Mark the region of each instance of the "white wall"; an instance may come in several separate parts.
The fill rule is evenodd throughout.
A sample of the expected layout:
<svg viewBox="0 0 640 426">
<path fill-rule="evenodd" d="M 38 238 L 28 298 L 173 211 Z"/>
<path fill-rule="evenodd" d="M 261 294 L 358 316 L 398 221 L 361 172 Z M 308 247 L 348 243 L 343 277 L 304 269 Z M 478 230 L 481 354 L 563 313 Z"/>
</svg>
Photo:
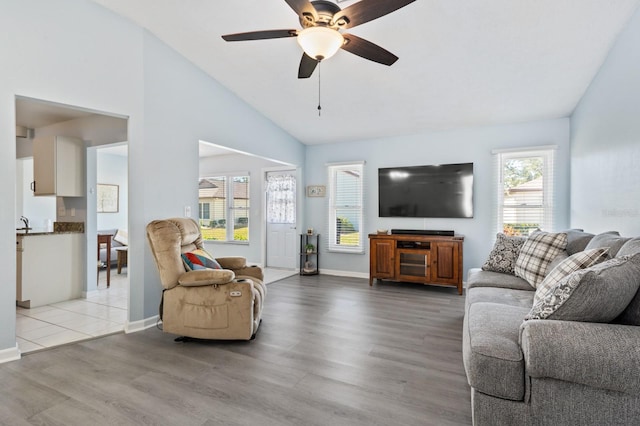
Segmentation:
<svg viewBox="0 0 640 426">
<path fill-rule="evenodd" d="M 145 226 L 151 219 L 181 215 L 186 204 L 197 210 L 198 140 L 202 139 L 244 151 L 300 165 L 304 163 L 304 147 L 299 143 L 160 41 L 137 26 L 88 0 L 22 0 L 3 2 L 0 25 L 4 33 L 13 36 L 0 38 L 0 56 L 11 59 L 0 71 L 0 116 L 4 122 L 15 123 L 15 95 L 86 108 L 128 118 L 128 134 L 122 140 L 129 140 L 129 277 L 131 285 L 129 304 L 129 321 L 141 321 L 156 315 L 161 293 L 157 272 L 146 243 Z M 2 205 L 14 207 L 0 209 L 0 265 L 4 271 L 15 271 L 16 151 L 15 126 L 0 126 L 0 195 Z M 9 272 L 0 284 L 0 361 L 15 352 L 15 274 Z"/>
<path fill-rule="evenodd" d="M 422 229 L 453 230 L 457 233 L 465 236 L 464 249 L 464 274 L 470 267 L 478 267 L 483 264 L 493 244 L 495 186 L 493 172 L 492 149 L 497 149 L 551 145 L 557 145 L 556 160 L 557 170 L 556 181 L 557 207 L 554 221 L 556 229 L 564 229 L 568 225 L 569 173 L 569 119 L 559 119 L 540 122 L 470 129 L 388 138 L 335 145 L 308 146 L 306 163 L 307 171 L 305 176 L 307 184 L 327 184 L 326 163 L 365 160 L 365 207 L 364 228 L 366 233 L 374 233 L 378 229 Z M 378 168 L 384 167 L 432 164 L 474 162 L 474 219 L 444 219 L 378 218 L 378 189 L 377 178 Z M 367 274 L 369 269 L 368 241 L 365 255 L 351 254 L 322 253 L 320 270 L 351 271 Z M 328 197 L 322 198 L 306 198 L 306 226 L 312 227 L 325 236 L 322 246 L 326 247 Z"/>
<path fill-rule="evenodd" d="M 99 148 L 97 151 L 97 183 L 105 184 L 118 185 L 119 195 L 119 205 L 118 212 L 114 213 L 97 213 L 97 230 L 122 229 L 127 229 L 128 225 L 127 221 L 128 215 L 128 177 L 127 173 L 128 163 L 128 158 L 125 156 L 103 153 Z"/>
<path fill-rule="evenodd" d="M 622 32 L 596 77 L 578 105 L 571 119 L 571 225 L 595 232 L 618 230 L 624 235 L 640 236 L 640 40 L 640 9 L 630 20 L 627 28 Z"/>
</svg>

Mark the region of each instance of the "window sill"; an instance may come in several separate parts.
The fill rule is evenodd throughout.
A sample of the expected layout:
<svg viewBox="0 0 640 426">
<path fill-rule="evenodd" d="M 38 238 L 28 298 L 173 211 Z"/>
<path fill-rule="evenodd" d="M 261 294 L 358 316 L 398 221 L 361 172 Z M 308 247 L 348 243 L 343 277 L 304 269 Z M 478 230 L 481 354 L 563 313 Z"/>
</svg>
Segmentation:
<svg viewBox="0 0 640 426">
<path fill-rule="evenodd" d="M 231 241 L 211 240 L 203 240 L 204 244 L 225 245 L 246 245 L 248 246 L 250 242 L 248 241 Z"/>
</svg>

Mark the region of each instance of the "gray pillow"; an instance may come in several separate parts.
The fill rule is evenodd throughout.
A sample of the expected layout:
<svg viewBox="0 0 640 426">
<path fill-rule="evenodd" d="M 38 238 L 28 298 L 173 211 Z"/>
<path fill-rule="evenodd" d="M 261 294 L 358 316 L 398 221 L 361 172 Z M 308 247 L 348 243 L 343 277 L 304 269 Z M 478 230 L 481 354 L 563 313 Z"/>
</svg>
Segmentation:
<svg viewBox="0 0 640 426">
<path fill-rule="evenodd" d="M 616 256 L 622 256 L 635 254 L 640 252 L 640 237 L 635 237 L 625 242 L 618 252 Z"/>
<path fill-rule="evenodd" d="M 616 256 L 616 255 L 620 249 L 630 238 L 621 237 L 617 231 L 607 231 L 609 232 L 602 233 L 595 236 L 589 242 L 584 250 L 602 248 L 609 247 L 608 257 L 612 258 Z"/>
<path fill-rule="evenodd" d="M 525 237 L 512 236 L 508 236 L 499 232 L 496 237 L 496 241 L 488 259 L 482 267 L 482 270 L 496 272 L 505 273 L 513 275 L 516 261 L 519 255 L 520 250 L 526 239 Z"/>
<path fill-rule="evenodd" d="M 545 319 L 592 322 L 610 322 L 620 315 L 633 299 L 640 286 L 640 253 L 633 256 L 618 257 L 575 272 L 557 282 L 554 288 L 550 288 L 538 302 L 534 304 L 531 310 L 525 319 Z"/>
<path fill-rule="evenodd" d="M 566 249 L 569 256 L 574 254 L 585 250 L 587 245 L 591 240 L 594 236 L 594 234 L 584 232 L 580 229 L 572 229 L 565 231 L 567 234 L 567 247 Z"/>
</svg>

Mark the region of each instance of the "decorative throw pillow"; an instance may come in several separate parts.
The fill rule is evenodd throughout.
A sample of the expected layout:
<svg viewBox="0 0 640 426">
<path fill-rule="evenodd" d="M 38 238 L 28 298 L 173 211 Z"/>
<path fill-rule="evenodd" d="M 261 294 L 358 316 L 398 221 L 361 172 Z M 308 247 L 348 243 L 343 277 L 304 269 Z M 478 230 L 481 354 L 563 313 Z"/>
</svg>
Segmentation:
<svg viewBox="0 0 640 426">
<path fill-rule="evenodd" d="M 593 237 L 587 245 L 585 249 L 586 250 L 590 249 L 608 247 L 609 249 L 608 254 L 608 258 L 614 258 L 620 249 L 631 238 L 621 237 L 617 231 L 609 231 L 597 235 Z"/>
<path fill-rule="evenodd" d="M 629 304 L 640 287 L 640 253 L 633 256 L 618 257 L 575 272 L 562 279 L 537 302 L 533 306 L 525 320 L 534 319 L 545 319 L 592 322 L 610 322 L 621 314 Z"/>
<path fill-rule="evenodd" d="M 520 250 L 526 239 L 525 237 L 509 236 L 498 232 L 496 241 L 488 259 L 482 267 L 482 270 L 504 273 L 513 275 L 516 261 L 520 252 Z"/>
<path fill-rule="evenodd" d="M 589 250 L 577 253 L 565 259 L 554 268 L 537 287 L 534 298 L 534 305 L 542 299 L 551 291 L 556 288 L 558 282 L 575 271 L 587 268 L 605 260 L 605 255 L 608 249 L 606 248 Z"/>
<path fill-rule="evenodd" d="M 187 271 L 193 270 L 208 269 L 222 269 L 218 262 L 204 249 L 197 249 L 191 252 L 182 253 L 181 257 Z"/>
<path fill-rule="evenodd" d="M 118 242 L 124 246 L 128 246 L 128 234 L 127 230 L 118 229 L 114 237 L 113 236 L 113 240 Z"/>
<path fill-rule="evenodd" d="M 540 231 L 536 231 L 531 234 L 524 243 L 517 258 L 514 272 L 516 276 L 524 279 L 535 288 L 545 277 L 548 265 L 556 256 L 566 248 L 567 241 L 567 237 L 566 233 L 549 233 Z"/>
</svg>

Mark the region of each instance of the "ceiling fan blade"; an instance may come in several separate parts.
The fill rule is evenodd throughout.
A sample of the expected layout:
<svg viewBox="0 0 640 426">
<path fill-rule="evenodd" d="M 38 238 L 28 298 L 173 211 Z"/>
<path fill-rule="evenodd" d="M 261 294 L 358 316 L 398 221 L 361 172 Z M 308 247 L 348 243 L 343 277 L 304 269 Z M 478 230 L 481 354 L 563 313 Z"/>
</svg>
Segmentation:
<svg viewBox="0 0 640 426">
<path fill-rule="evenodd" d="M 270 30 L 247 32 L 223 35 L 222 38 L 226 41 L 243 41 L 252 40 L 273 39 L 278 38 L 297 37 L 298 31 L 294 29 L 280 29 L 278 30 Z"/>
<path fill-rule="evenodd" d="M 398 57 L 385 49 L 377 45 L 359 37 L 349 34 L 343 34 L 345 41 L 342 47 L 342 49 L 369 60 L 382 64 L 390 66 L 398 60 Z"/>
<path fill-rule="evenodd" d="M 318 61 L 312 58 L 305 53 L 304 52 L 299 66 L 298 78 L 309 78 L 313 73 L 318 63 Z"/>
<path fill-rule="evenodd" d="M 401 8 L 415 1 L 416 0 L 362 0 L 345 8 L 335 14 L 332 21 L 338 24 L 340 28 L 349 29 L 383 16 Z M 346 23 L 340 24 L 342 18 Z"/>
<path fill-rule="evenodd" d="M 315 22 L 318 18 L 317 12 L 314 6 L 307 0 L 284 0 L 301 18 L 306 16 L 312 18 L 311 22 Z"/>
</svg>

